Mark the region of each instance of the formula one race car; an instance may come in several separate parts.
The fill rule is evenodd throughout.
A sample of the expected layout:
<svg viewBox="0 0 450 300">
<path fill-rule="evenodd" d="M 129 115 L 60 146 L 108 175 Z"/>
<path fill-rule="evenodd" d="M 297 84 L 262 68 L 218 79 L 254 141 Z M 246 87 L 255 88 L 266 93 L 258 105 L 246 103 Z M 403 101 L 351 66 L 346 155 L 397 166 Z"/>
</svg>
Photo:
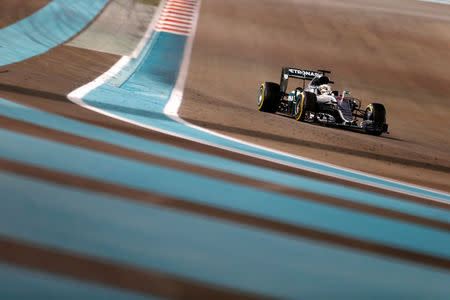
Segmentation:
<svg viewBox="0 0 450 300">
<path fill-rule="evenodd" d="M 334 83 L 326 75 L 332 72 L 324 70 L 310 71 L 287 67 L 283 67 L 282 70 L 280 84 L 271 82 L 266 82 L 262 84 L 258 92 L 257 99 L 258 109 L 265 112 L 278 113 L 292 117 L 299 121 L 310 122 L 315 122 L 327 125 L 343 127 L 361 130 L 374 135 L 380 135 L 385 132 L 388 133 L 388 124 L 386 124 L 386 111 L 383 104 L 376 103 L 372 103 L 367 106 L 365 110 L 361 110 L 361 102 L 358 98 L 349 97 L 350 92 L 344 90 L 340 95 L 338 91 L 332 91 L 330 85 Z M 290 93 L 286 93 L 289 78 L 295 78 L 303 80 L 303 87 L 298 87 Z M 305 87 L 306 80 L 311 82 Z"/>
</svg>

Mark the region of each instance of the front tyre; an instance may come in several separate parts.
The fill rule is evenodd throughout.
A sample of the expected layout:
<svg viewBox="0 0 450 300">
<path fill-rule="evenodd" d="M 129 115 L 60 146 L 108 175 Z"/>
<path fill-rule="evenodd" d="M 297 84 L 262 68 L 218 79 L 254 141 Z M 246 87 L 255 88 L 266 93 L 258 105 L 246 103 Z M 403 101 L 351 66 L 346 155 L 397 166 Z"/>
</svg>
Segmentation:
<svg viewBox="0 0 450 300">
<path fill-rule="evenodd" d="M 265 82 L 259 88 L 257 96 L 257 100 L 258 110 L 265 112 L 274 113 L 276 112 L 280 103 L 281 96 L 280 89 L 280 85 L 276 83 L 270 82 Z"/>
<path fill-rule="evenodd" d="M 304 121 L 306 117 L 309 113 L 316 113 L 317 99 L 316 95 L 313 93 L 305 91 L 302 91 L 298 96 L 296 100 L 296 103 L 294 113 L 294 118 L 299 121 Z"/>
<path fill-rule="evenodd" d="M 386 116 L 386 112 L 385 108 L 383 104 L 376 103 L 372 103 L 367 106 L 364 117 L 365 126 L 364 128 L 367 133 L 378 136 L 387 131 Z"/>
</svg>

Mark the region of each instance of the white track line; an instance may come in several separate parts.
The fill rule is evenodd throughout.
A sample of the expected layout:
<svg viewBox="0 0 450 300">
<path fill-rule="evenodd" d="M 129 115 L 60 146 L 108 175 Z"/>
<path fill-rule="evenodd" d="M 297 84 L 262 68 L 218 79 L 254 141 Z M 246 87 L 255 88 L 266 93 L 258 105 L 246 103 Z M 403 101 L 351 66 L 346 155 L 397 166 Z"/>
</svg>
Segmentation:
<svg viewBox="0 0 450 300">
<path fill-rule="evenodd" d="M 178 77 L 168 102 L 164 109 L 164 113 L 173 120 L 192 128 L 198 130 L 226 139 L 260 149 L 300 160 L 311 162 L 357 174 L 383 180 L 389 182 L 440 194 L 450 196 L 450 194 L 440 191 L 383 177 L 349 169 L 291 154 L 226 136 L 209 130 L 190 123 L 180 118 L 178 112 L 181 105 L 183 95 L 183 91 L 187 76 L 190 58 L 199 15 L 201 0 L 198 0 L 198 7 L 193 14 L 194 19 L 192 29 L 189 35 L 185 46 L 183 58 Z M 343 176 L 338 176 L 331 173 L 318 170 L 255 154 L 219 145 L 194 138 L 189 137 L 144 124 L 112 114 L 87 104 L 81 99 L 87 94 L 94 89 L 108 81 L 124 67 L 130 61 L 130 57 L 124 56 L 113 66 L 106 72 L 91 82 L 83 86 L 78 88 L 67 95 L 69 100 L 85 108 L 116 119 L 155 131 L 214 147 L 272 162 L 337 178 L 344 178 L 347 180 L 355 182 L 361 182 L 354 179 Z M 165 4 L 166 0 L 162 0 L 153 19 L 141 41 L 134 51 L 132 57 L 137 57 L 148 41 L 151 35 L 151 31 L 155 28 Z M 378 187 L 386 190 L 390 190 L 405 194 L 416 196 L 438 202 L 445 203 L 449 202 L 417 193 L 406 191 L 366 181 L 363 181 L 365 185 Z"/>
<path fill-rule="evenodd" d="M 161 15 L 161 16 L 171 18 L 175 17 L 180 19 L 183 20 L 189 21 L 192 22 L 193 18 L 192 16 L 188 17 L 182 17 L 181 14 L 176 14 L 164 12 Z"/>
<path fill-rule="evenodd" d="M 418 1 L 426 2 L 437 3 L 441 4 L 445 4 L 450 5 L 450 1 L 444 0 L 420 0 Z"/>
</svg>

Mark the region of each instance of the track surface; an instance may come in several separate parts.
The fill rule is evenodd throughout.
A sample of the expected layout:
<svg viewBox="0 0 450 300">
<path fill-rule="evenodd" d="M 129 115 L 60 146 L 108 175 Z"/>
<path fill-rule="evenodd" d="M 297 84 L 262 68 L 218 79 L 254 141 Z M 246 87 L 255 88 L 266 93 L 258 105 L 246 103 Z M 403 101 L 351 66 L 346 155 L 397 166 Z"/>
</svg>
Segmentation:
<svg viewBox="0 0 450 300">
<path fill-rule="evenodd" d="M 11 116 L 0 118 L 0 137 L 9 143 L 1 145 L 0 172 L 2 192 L 21 201 L 3 201 L 0 246 L 1 276 L 28 286 L 46 288 L 44 282 L 64 286 L 67 293 L 79 298 L 141 298 L 135 294 L 119 294 L 125 290 L 136 293 L 178 299 L 220 298 L 224 299 L 274 297 L 294 298 L 300 294 L 306 298 L 329 298 L 331 290 L 345 298 L 375 295 L 425 298 L 445 294 L 449 268 L 448 205 L 313 173 L 165 135 L 94 113 L 68 102 L 65 95 L 100 75 L 119 59 L 117 55 L 62 45 L 42 55 L 0 68 L 0 97 L 54 114 L 49 115 L 2 102 Z M 301 1 L 224 1 L 204 0 L 181 115 L 188 120 L 212 129 L 289 152 L 345 165 L 352 160 L 352 167 L 382 175 L 449 190 L 448 134 L 434 117 L 439 114 L 448 121 L 448 111 L 436 110 L 446 101 L 448 60 L 444 47 L 449 39 L 447 16 L 440 6 L 409 1 L 373 5 L 366 1 L 354 1 L 345 3 Z M 392 136 L 376 138 L 340 130 L 298 123 L 289 119 L 256 112 L 254 95 L 260 80 L 278 80 L 280 65 L 299 65 L 315 69 L 325 65 L 342 71 L 335 76 L 336 81 L 350 86 L 356 95 L 376 97 L 382 92 L 391 96 L 387 103 Z M 298 26 L 290 20 L 301 15 L 303 32 L 311 45 L 333 45 L 313 55 L 299 51 Z M 353 188 L 356 193 L 346 198 L 308 191 L 320 187 L 331 192 Z M 417 18 L 437 34 L 426 34 L 405 26 Z M 309 25 L 319 16 L 323 16 L 325 11 L 339 17 L 321 27 Z M 425 61 L 424 54 L 443 55 L 438 67 Z M 430 114 L 420 114 L 423 94 L 427 96 Z M 428 121 L 412 125 L 404 114 Z M 29 13 L 37 8 L 25 1 L 19 4 Z M 418 38 L 425 46 L 420 49 L 408 48 Z M 416 97 L 403 97 L 408 88 L 414 88 Z M 431 80 L 417 82 L 419 70 Z M 60 278 L 83 280 L 74 285 Z M 411 50 L 399 55 L 397 45 Z M 353 57 L 345 56 L 347 47 L 352 49 Z M 390 77 L 403 77 L 393 84 Z M 282 43 L 290 38 L 294 45 Z M 104 286 L 117 288 L 104 291 Z M 418 60 L 413 67 L 410 59 Z"/>
<path fill-rule="evenodd" d="M 291 153 L 392 178 L 440 189 L 450 192 L 450 111 L 447 107 L 450 93 L 450 56 L 447 51 L 450 40 L 449 22 L 450 6 L 414 1 L 347 1 L 341 4 L 330 1 L 220 1 L 210 0 L 203 3 L 180 115 L 188 121 L 222 133 Z M 256 91 L 261 81 L 279 81 L 281 66 L 296 66 L 308 69 L 330 69 L 338 90 L 350 89 L 353 96 L 361 98 L 366 105 L 372 101 L 386 104 L 391 134 L 379 138 L 347 131 L 300 123 L 283 117 L 261 113 L 256 110 Z"/>
<path fill-rule="evenodd" d="M 40 0 L 30 1 L 25 5 L 18 5 L 18 2 L 14 0 L 3 0 L 2 3 L 2 8 L 0 11 L 0 28 L 5 27 L 14 23 L 30 15 L 36 11 L 42 8 L 51 1 L 49 0 Z"/>
</svg>

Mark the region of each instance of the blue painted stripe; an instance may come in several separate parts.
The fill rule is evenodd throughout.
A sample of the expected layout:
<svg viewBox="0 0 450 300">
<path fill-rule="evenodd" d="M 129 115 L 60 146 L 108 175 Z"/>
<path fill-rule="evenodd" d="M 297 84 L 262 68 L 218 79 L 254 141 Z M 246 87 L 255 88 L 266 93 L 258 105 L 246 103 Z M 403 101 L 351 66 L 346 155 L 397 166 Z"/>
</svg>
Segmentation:
<svg viewBox="0 0 450 300">
<path fill-rule="evenodd" d="M 179 51 L 179 49 L 184 50 L 187 37 L 183 35 L 175 35 L 164 32 L 154 32 L 154 46 L 146 55 L 142 64 L 137 69 L 121 86 L 122 89 L 143 94 L 146 96 L 156 97 L 163 100 L 163 104 L 167 102 L 178 76 L 179 67 L 180 67 L 184 51 Z"/>
<path fill-rule="evenodd" d="M 204 154 L 186 150 L 116 132 L 104 128 L 86 124 L 29 108 L 0 98 L 0 115 L 2 115 L 54 129 L 120 146 L 150 154 L 178 160 L 213 169 L 228 172 L 247 177 L 257 179 L 328 196 L 341 197 L 353 201 L 394 210 L 450 223 L 450 211 L 408 202 L 403 200 L 330 183 L 323 182 L 305 177 L 277 171 Z"/>
<path fill-rule="evenodd" d="M 343 209 L 271 192 L 266 192 L 253 188 L 171 169 L 147 164 L 44 140 L 0 129 L 0 140 L 9 142 L 0 144 L 0 157 L 29 164 L 138 189 L 150 192 L 246 213 L 284 222 L 313 228 L 329 232 L 422 252 L 443 257 L 450 258 L 450 233 L 405 223 Z M 23 145 L 33 145 L 31 149 Z"/>
<path fill-rule="evenodd" d="M 217 221 L 211 218 L 195 216 L 123 199 L 47 183 L 7 173 L 0 172 L 0 189 L 5 197 L 0 202 L 0 234 L 39 244 L 104 258 L 120 263 L 125 263 L 202 281 L 272 296 L 293 299 L 327 299 L 331 298 L 346 299 L 365 298 L 369 295 L 375 298 L 394 298 L 417 299 L 444 298 L 450 294 L 450 273 L 420 265 L 410 264 L 395 260 L 354 252 L 347 249 L 301 239 L 293 239 L 286 236 L 231 223 Z M 77 158 L 67 153 L 71 160 Z"/>
<path fill-rule="evenodd" d="M 54 0 L 47 5 L 30 16 L 0 30 L 0 66 L 5 65 L 24 60 L 43 53 L 71 38 L 88 25 L 103 8 L 109 0 L 79 0 L 75 1 L 59 0 Z"/>
<path fill-rule="evenodd" d="M 159 299 L 155 297 L 139 295 L 133 293 L 80 281 L 57 276 L 42 272 L 33 271 L 17 267 L 4 264 L 0 264 L 0 294 L 2 299 L 27 300 L 32 299 L 36 300 L 61 299 L 103 299 L 130 300 Z"/>
<path fill-rule="evenodd" d="M 450 194 L 437 192 L 374 177 L 345 170 L 299 158 L 288 156 L 226 139 L 185 125 L 174 121 L 166 116 L 163 111 L 170 97 L 178 72 L 185 45 L 185 37 L 164 32 L 154 32 L 150 41 L 151 47 L 147 47 L 148 52 L 143 52 L 137 60 L 139 63 L 133 62 L 111 82 L 104 84 L 87 94 L 83 99 L 87 104 L 124 118 L 157 128 L 222 146 L 289 163 L 295 165 L 342 177 L 350 178 L 359 182 L 365 182 L 397 190 L 450 202 Z M 136 68 L 133 74 L 132 68 Z M 124 81 L 120 82 L 119 78 Z"/>
</svg>

